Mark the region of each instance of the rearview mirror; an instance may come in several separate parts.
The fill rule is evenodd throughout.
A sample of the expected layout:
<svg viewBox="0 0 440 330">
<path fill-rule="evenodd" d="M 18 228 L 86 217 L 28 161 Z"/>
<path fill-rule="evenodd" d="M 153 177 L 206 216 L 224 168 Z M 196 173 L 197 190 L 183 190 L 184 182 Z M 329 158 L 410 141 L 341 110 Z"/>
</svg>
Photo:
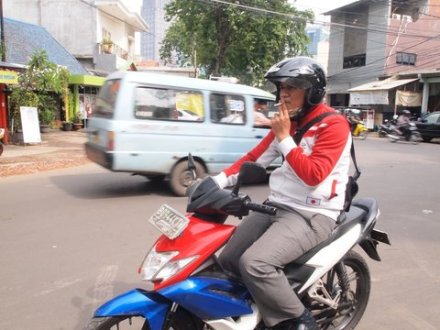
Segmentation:
<svg viewBox="0 0 440 330">
<path fill-rule="evenodd" d="M 239 174 L 239 178 L 242 184 L 258 184 L 266 182 L 267 177 L 267 173 L 265 168 L 261 165 L 257 163 L 251 162 L 244 162 L 241 167 Z"/>
<path fill-rule="evenodd" d="M 265 182 L 267 177 L 265 168 L 259 164 L 252 162 L 246 162 L 241 165 L 237 182 L 232 192 L 233 195 L 237 195 L 240 188 L 242 184 L 256 184 Z"/>
</svg>

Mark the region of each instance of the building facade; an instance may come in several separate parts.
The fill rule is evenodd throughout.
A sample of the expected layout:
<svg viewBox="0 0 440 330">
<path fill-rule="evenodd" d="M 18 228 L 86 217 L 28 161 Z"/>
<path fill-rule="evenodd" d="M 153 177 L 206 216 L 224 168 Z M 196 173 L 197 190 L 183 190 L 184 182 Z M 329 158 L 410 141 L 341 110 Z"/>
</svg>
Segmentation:
<svg viewBox="0 0 440 330">
<path fill-rule="evenodd" d="M 306 32 L 310 40 L 310 41 L 307 47 L 307 53 L 313 58 L 321 64 L 327 72 L 328 59 L 329 39 L 329 33 L 328 28 L 318 25 L 306 25 Z"/>
<path fill-rule="evenodd" d="M 142 9 L 142 16 L 145 20 L 150 28 L 148 32 L 141 33 L 141 49 L 140 53 L 143 60 L 157 62 L 158 64 L 162 64 L 160 58 L 160 49 L 161 43 L 170 24 L 171 23 L 165 21 L 164 17 L 165 13 L 164 8 L 171 0 L 143 0 Z"/>
<path fill-rule="evenodd" d="M 396 91 L 423 94 L 422 104 L 416 106 L 412 103 L 413 111 L 419 114 L 430 110 L 432 111 L 440 106 L 435 104 L 438 98 L 433 94 L 438 90 L 433 72 L 440 67 L 440 57 L 435 55 L 440 46 L 440 41 L 437 37 L 440 24 L 440 0 L 406 0 L 374 1 L 360 0 L 326 13 L 331 16 L 331 21 L 328 72 L 329 78 L 328 101 L 331 105 L 340 106 L 356 105 L 375 108 L 380 113 L 394 113 L 407 105 L 396 102 Z M 386 78 L 391 78 L 385 82 L 377 82 Z M 374 103 L 368 104 L 368 96 Z M 354 101 L 353 92 L 357 97 Z"/>
<path fill-rule="evenodd" d="M 140 5 L 136 8 L 130 0 L 60 0 L 56 1 L 42 0 L 8 0 L 3 3 L 4 16 L 43 27 L 85 67 L 90 73 L 104 76 L 111 72 L 127 68 L 135 59 L 135 32 L 148 32 L 148 26 L 140 14 Z"/>
</svg>

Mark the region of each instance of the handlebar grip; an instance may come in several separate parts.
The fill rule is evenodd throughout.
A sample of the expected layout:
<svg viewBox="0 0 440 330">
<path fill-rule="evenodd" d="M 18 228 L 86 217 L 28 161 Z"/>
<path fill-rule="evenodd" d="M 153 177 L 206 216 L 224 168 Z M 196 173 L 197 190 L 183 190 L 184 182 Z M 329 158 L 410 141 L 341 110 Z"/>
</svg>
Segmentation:
<svg viewBox="0 0 440 330">
<path fill-rule="evenodd" d="M 262 204 L 252 203 L 254 202 L 248 202 L 247 204 L 246 202 L 246 207 L 250 210 L 271 215 L 276 215 L 277 209 L 277 208 L 270 206 Z"/>
</svg>

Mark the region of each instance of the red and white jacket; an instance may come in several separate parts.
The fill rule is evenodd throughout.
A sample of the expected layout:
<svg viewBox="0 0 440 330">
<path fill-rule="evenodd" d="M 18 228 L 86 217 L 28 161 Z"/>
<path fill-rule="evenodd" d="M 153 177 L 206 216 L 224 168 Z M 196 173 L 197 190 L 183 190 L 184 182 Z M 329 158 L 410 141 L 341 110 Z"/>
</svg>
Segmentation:
<svg viewBox="0 0 440 330">
<path fill-rule="evenodd" d="M 235 184 L 240 167 L 243 162 L 250 161 L 258 162 L 267 168 L 277 157 L 283 155 L 285 160 L 281 166 L 272 172 L 269 183 L 270 187 L 269 201 L 276 202 L 300 210 L 310 211 L 328 216 L 336 220 L 343 208 L 345 197 L 345 192 L 351 158 L 350 151 L 352 141 L 349 126 L 346 119 L 342 116 L 328 116 L 315 124 L 306 132 L 297 146 L 292 137 L 296 129 L 296 123 L 292 121 L 291 130 L 291 136 L 278 142 L 272 130 L 265 137 L 256 147 L 218 175 L 214 177 L 221 188 Z M 302 119 L 301 126 L 317 116 L 323 113 L 335 110 L 322 103 L 315 107 Z"/>
</svg>

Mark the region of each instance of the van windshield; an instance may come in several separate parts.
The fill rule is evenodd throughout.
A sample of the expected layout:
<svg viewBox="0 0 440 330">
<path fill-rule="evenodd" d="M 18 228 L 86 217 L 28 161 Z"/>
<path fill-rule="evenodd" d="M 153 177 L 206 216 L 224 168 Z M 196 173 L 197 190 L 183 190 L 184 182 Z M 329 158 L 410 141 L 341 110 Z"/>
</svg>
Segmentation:
<svg viewBox="0 0 440 330">
<path fill-rule="evenodd" d="M 96 102 L 96 107 L 94 113 L 94 117 L 99 117 L 112 118 L 117 95 L 120 87 L 120 79 L 116 80 L 110 80 L 106 81 L 104 85 L 100 89 Z"/>
</svg>

